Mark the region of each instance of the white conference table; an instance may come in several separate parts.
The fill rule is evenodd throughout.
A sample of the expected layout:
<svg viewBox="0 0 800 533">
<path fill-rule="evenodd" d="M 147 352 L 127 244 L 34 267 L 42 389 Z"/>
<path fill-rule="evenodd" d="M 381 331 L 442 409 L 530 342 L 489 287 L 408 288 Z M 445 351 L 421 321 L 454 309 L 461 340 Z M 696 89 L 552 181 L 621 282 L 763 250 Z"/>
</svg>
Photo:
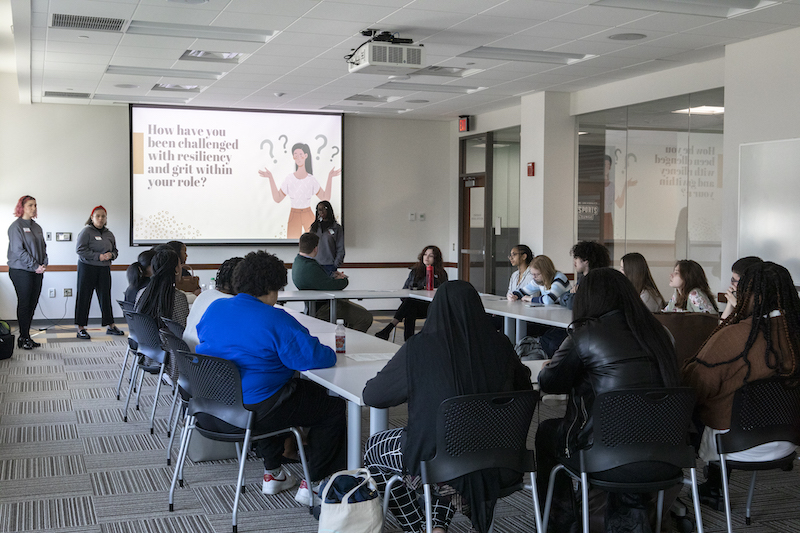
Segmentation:
<svg viewBox="0 0 800 533">
<path fill-rule="evenodd" d="M 353 300 L 376 299 L 388 299 L 414 297 L 420 296 L 429 301 L 433 298 L 435 291 L 422 291 L 405 289 L 387 290 L 345 290 L 331 291 L 299 290 L 289 291 L 279 291 L 278 297 L 278 301 L 282 302 L 287 301 L 318 301 L 327 300 L 330 305 L 330 322 L 335 324 L 336 320 L 336 300 L 344 299 Z"/>
<path fill-rule="evenodd" d="M 487 313 L 499 315 L 504 317 L 504 332 L 512 342 L 519 342 L 525 335 L 525 329 L 522 322 L 530 322 L 563 328 L 567 328 L 572 321 L 572 311 L 560 305 L 541 306 L 533 306 L 520 300 L 510 301 L 506 297 L 483 294 L 481 298 Z"/>
</svg>

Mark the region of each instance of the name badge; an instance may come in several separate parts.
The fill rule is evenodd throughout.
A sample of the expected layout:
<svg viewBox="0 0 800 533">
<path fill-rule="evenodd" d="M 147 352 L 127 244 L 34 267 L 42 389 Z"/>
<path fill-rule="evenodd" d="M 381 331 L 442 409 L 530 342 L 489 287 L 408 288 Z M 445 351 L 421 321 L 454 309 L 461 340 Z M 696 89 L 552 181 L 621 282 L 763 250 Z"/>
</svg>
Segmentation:
<svg viewBox="0 0 800 533">
<path fill-rule="evenodd" d="M 31 229 L 29 228 L 23 228 L 23 232 L 26 233 L 30 233 L 31 231 Z"/>
<path fill-rule="evenodd" d="M 100 236 L 95 236 L 95 240 L 98 241 L 102 241 L 102 237 Z"/>
<path fill-rule="evenodd" d="M 334 235 L 334 230 L 333 228 L 329 228 L 329 230 L 328 230 L 331 235 Z"/>
</svg>

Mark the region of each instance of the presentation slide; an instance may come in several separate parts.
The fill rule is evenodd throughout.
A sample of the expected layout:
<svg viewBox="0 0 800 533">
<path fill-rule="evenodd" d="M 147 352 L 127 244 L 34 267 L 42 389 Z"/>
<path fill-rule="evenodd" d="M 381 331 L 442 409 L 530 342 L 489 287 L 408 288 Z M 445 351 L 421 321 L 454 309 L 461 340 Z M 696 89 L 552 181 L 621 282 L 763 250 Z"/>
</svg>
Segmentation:
<svg viewBox="0 0 800 533">
<path fill-rule="evenodd" d="M 294 243 L 313 222 L 318 201 L 329 200 L 340 223 L 342 218 L 342 115 L 130 105 L 131 148 L 131 245 L 148 245 L 177 240 L 190 244 L 261 244 Z"/>
</svg>

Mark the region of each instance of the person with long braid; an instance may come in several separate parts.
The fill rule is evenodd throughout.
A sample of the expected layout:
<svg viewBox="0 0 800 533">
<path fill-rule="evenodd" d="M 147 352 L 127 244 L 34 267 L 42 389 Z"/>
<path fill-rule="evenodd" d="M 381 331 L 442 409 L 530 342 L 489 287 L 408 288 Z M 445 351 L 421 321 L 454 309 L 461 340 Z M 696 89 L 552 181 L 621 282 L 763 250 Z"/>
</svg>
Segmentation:
<svg viewBox="0 0 800 533">
<path fill-rule="evenodd" d="M 721 473 L 718 461 L 715 442 L 715 434 L 729 431 L 734 393 L 746 383 L 775 376 L 800 377 L 800 300 L 789 272 L 782 266 L 770 261 L 747 267 L 738 284 L 739 294 L 733 313 L 720 324 L 701 348 L 696 356 L 688 360 L 682 371 L 684 382 L 696 390 L 699 420 L 705 425 L 698 453 L 701 459 L 710 463 L 707 481 L 700 488 L 701 502 L 720 510 L 724 507 L 721 492 Z M 784 457 L 794 449 L 794 444 L 787 442 L 773 442 L 731 454 L 729 459 L 739 461 L 765 461 Z"/>
</svg>

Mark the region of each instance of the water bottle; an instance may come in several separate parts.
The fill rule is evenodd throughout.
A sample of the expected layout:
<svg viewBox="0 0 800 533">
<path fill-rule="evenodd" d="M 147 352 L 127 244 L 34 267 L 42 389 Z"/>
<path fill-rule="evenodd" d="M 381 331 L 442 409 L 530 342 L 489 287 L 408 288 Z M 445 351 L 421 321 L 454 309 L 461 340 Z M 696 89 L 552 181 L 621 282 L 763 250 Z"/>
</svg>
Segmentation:
<svg viewBox="0 0 800 533">
<path fill-rule="evenodd" d="M 429 291 L 434 290 L 434 280 L 433 265 L 426 265 L 426 273 L 425 290 Z"/>
<path fill-rule="evenodd" d="M 215 277 L 212 277 L 209 284 L 209 289 L 215 289 L 216 286 Z"/>
<path fill-rule="evenodd" d="M 338 354 L 344 354 L 346 350 L 346 330 L 343 319 L 337 319 L 336 323 L 335 334 L 335 345 L 336 347 L 335 352 Z"/>
</svg>

